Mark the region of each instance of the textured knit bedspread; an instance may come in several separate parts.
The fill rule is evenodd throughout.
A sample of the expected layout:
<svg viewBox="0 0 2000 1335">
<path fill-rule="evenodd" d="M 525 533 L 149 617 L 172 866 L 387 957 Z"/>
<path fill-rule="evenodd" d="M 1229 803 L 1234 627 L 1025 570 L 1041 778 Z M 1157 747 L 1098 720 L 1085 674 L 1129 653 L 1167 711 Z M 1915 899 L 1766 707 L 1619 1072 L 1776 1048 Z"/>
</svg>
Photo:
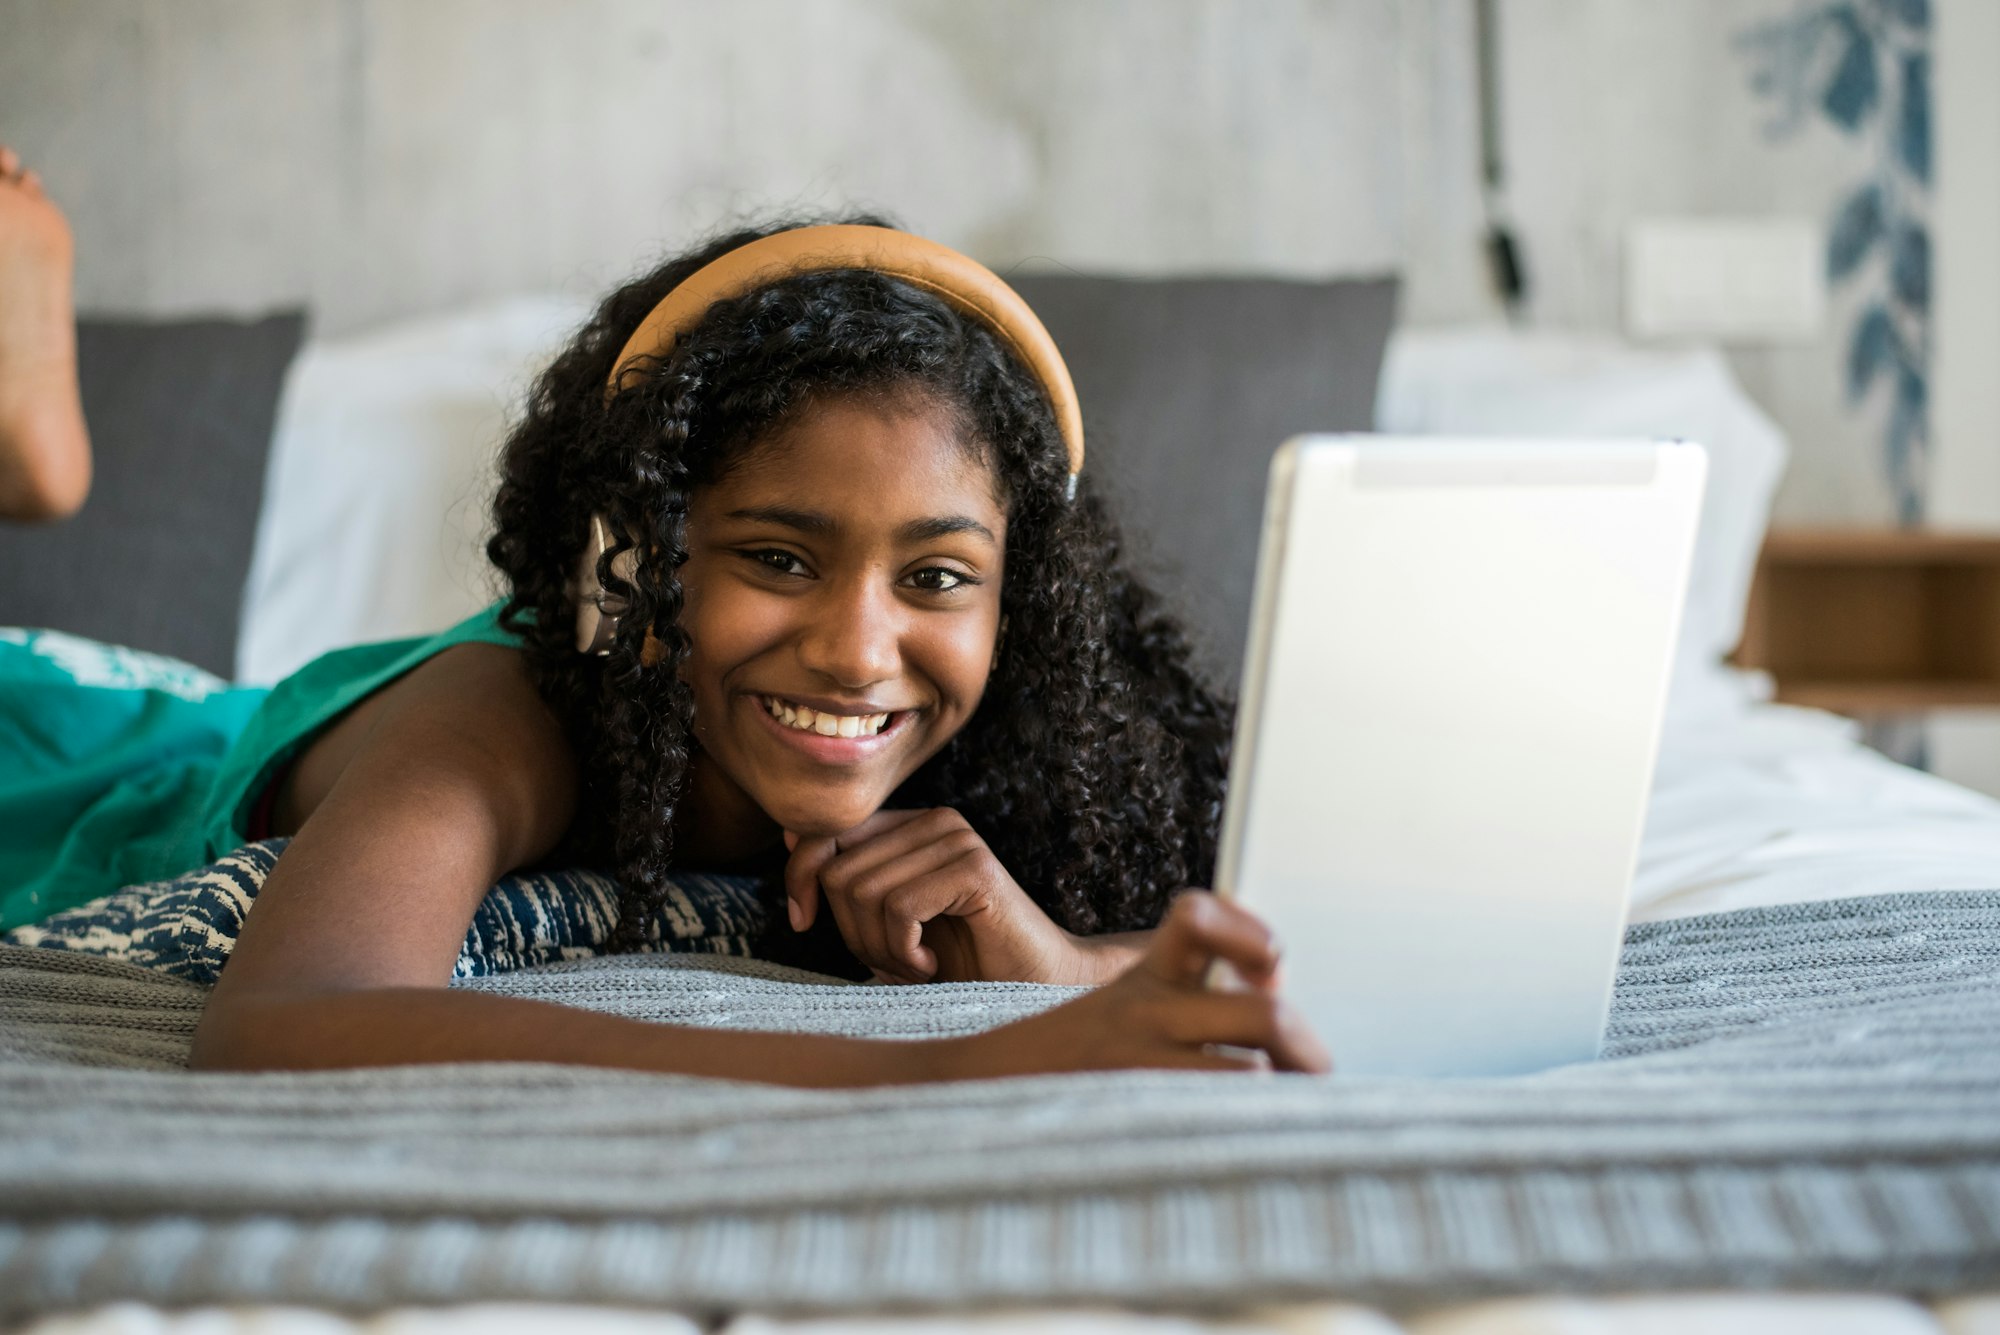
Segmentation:
<svg viewBox="0 0 2000 1335">
<path fill-rule="evenodd" d="M 183 981 L 75 954 L 0 947 L 0 1310 L 12 1315 L 130 1296 L 161 1304 L 257 1300 L 356 1306 L 495 1298 L 653 1303 L 693 1312 L 1081 1300 L 1226 1305 L 1334 1294 L 1391 1304 L 1512 1291 L 1786 1285 L 1943 1293 L 2000 1279 L 2000 891 L 1840 900 L 1649 924 L 1629 933 L 1603 1060 L 1525 1078 L 1463 1082 L 1135 1073 L 830 1093 L 548 1066 L 472 1065 L 307 1075 L 193 1075 L 179 1069 L 205 992 Z M 567 963 L 457 984 L 678 1023 L 908 1036 L 967 1032 L 1061 1001 L 1064 989 L 1007 985 L 853 987 L 736 959 L 654 956 Z"/>
</svg>

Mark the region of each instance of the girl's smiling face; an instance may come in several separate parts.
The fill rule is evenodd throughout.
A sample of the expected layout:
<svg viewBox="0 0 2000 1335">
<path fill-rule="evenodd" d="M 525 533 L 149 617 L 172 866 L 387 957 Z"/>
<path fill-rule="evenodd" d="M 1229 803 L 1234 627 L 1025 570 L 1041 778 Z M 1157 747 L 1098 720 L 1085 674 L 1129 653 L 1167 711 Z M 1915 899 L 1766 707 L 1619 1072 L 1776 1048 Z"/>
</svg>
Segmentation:
<svg viewBox="0 0 2000 1335">
<path fill-rule="evenodd" d="M 690 498 L 681 624 L 692 641 L 682 673 L 693 692 L 697 757 L 693 798 L 702 821 L 719 821 L 748 836 L 760 815 L 795 834 L 835 834 L 861 823 L 972 718 L 995 658 L 1007 523 L 991 469 L 960 441 L 952 415 L 920 400 L 850 396 L 817 402 Z"/>
</svg>

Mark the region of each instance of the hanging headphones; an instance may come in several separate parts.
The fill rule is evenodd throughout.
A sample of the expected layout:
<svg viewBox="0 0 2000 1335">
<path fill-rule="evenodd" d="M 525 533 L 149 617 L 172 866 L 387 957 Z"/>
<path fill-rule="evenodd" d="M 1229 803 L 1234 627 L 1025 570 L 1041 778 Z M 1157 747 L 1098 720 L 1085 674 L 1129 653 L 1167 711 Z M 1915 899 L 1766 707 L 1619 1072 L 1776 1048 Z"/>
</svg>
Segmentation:
<svg viewBox="0 0 2000 1335">
<path fill-rule="evenodd" d="M 609 526 L 600 513 L 591 517 L 589 536 L 570 587 L 577 606 L 576 645 L 578 653 L 607 655 L 614 640 L 619 618 L 627 609 L 626 600 L 605 590 L 597 574 L 599 562 L 612 545 Z M 630 582 L 636 571 L 636 552 L 629 547 L 612 558 L 612 572 L 617 578 Z"/>
<path fill-rule="evenodd" d="M 618 390 L 635 361 L 664 355 L 681 333 L 695 325 L 715 302 L 739 296 L 759 286 L 803 273 L 845 269 L 873 270 L 916 286 L 985 324 L 1039 380 L 1050 401 L 1068 456 L 1068 494 L 1073 500 L 1084 457 L 1082 424 L 1073 382 L 1052 338 L 1022 298 L 987 267 L 945 246 L 892 228 L 841 224 L 792 229 L 763 237 L 718 257 L 670 290 L 638 326 L 617 357 L 606 387 L 607 398 Z M 578 653 L 608 654 L 626 603 L 603 589 L 596 573 L 598 560 L 612 545 L 610 530 L 602 515 L 592 515 L 590 536 L 573 581 L 577 611 L 576 640 Z M 629 581 L 638 563 L 630 547 L 613 558 L 613 574 Z M 642 660 L 650 664 L 666 651 L 649 632 Z"/>
</svg>

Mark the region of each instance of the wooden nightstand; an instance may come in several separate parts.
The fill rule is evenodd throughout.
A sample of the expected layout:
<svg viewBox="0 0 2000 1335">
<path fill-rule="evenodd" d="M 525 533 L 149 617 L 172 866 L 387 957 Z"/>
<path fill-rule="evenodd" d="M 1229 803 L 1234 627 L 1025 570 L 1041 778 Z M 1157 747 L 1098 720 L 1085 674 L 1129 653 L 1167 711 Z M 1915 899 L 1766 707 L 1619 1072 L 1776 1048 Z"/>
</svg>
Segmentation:
<svg viewBox="0 0 2000 1335">
<path fill-rule="evenodd" d="M 1781 529 L 1768 534 L 1747 608 L 1744 637 L 1732 661 L 1770 672 L 1780 701 L 1818 707 L 1865 719 L 1914 715 L 1943 707 L 2000 706 L 2000 534 L 1889 530 Z"/>
</svg>

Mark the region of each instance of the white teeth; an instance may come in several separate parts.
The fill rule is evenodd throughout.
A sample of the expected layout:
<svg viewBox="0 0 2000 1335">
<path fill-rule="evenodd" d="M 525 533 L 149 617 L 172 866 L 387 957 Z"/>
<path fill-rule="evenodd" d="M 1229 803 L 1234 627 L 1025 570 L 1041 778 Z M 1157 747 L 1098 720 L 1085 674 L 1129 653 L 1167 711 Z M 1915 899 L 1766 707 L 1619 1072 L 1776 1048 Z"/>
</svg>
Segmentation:
<svg viewBox="0 0 2000 1335">
<path fill-rule="evenodd" d="M 790 727 L 824 736 L 850 738 L 875 736 L 885 726 L 891 714 L 885 712 L 867 715 L 841 715 L 817 711 L 772 697 L 763 697 L 764 706 L 773 717 Z"/>
</svg>

